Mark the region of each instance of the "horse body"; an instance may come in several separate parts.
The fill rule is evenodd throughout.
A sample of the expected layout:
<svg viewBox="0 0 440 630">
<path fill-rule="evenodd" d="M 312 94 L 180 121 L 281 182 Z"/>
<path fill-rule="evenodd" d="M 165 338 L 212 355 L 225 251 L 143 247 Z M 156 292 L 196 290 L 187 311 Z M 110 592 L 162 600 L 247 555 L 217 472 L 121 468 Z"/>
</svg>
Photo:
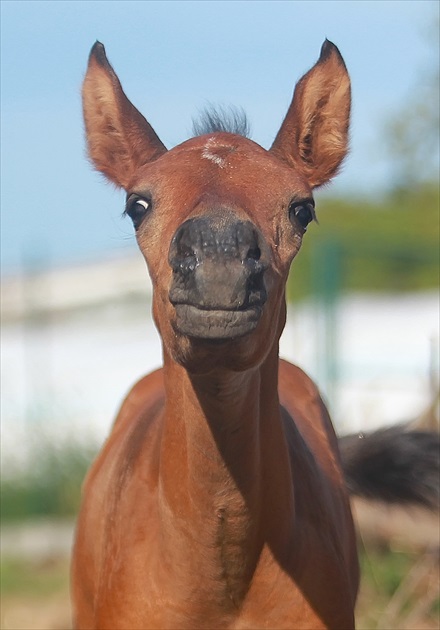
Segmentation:
<svg viewBox="0 0 440 630">
<path fill-rule="evenodd" d="M 337 48 L 326 41 L 318 62 L 297 86 L 292 104 L 270 152 L 235 134 L 214 132 L 194 138 L 167 152 L 149 124 L 129 102 L 99 43 L 92 50 L 83 93 L 89 153 L 97 168 L 128 192 L 127 213 L 131 217 L 153 282 L 153 314 L 163 342 L 164 368 L 138 382 L 126 399 L 107 442 L 87 477 L 74 550 L 72 577 L 76 628 L 353 628 L 358 569 L 354 530 L 333 427 L 315 386 L 299 369 L 278 359 L 278 342 L 286 319 L 285 286 L 291 262 L 299 250 L 306 226 L 314 217 L 312 189 L 328 181 L 345 155 L 350 99 L 349 78 Z"/>
<path fill-rule="evenodd" d="M 249 391 L 241 380 L 242 414 L 219 418 L 206 412 L 210 402 L 203 393 L 204 410 L 198 405 L 197 384 L 189 381 L 177 390 L 167 391 L 162 370 L 142 379 L 126 398 L 111 436 L 89 475 L 85 489 L 85 501 L 78 527 L 76 565 L 88 573 L 77 580 L 75 596 L 84 617 L 78 619 L 79 627 L 114 628 L 320 628 L 348 628 L 353 626 L 353 609 L 358 581 L 354 535 L 338 459 L 334 454 L 335 439 L 325 409 L 313 383 L 297 368 L 281 361 L 279 374 L 281 407 L 276 399 L 270 403 L 262 390 L 256 399 L 254 378 L 267 385 L 276 379 L 273 364 L 264 366 L 249 378 Z M 222 383 L 213 379 L 211 386 L 217 400 Z"/>
</svg>

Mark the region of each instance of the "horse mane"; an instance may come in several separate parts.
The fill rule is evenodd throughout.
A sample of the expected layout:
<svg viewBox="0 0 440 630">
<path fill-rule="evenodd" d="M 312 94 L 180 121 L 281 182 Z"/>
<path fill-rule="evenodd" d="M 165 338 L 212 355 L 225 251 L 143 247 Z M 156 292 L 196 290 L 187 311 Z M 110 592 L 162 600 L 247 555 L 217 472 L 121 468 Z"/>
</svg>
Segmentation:
<svg viewBox="0 0 440 630">
<path fill-rule="evenodd" d="M 250 134 L 250 125 L 246 114 L 242 108 L 231 106 L 220 106 L 208 105 L 204 110 L 200 112 L 198 118 L 193 118 L 193 135 L 196 136 L 217 132 L 227 132 L 249 138 Z"/>
</svg>

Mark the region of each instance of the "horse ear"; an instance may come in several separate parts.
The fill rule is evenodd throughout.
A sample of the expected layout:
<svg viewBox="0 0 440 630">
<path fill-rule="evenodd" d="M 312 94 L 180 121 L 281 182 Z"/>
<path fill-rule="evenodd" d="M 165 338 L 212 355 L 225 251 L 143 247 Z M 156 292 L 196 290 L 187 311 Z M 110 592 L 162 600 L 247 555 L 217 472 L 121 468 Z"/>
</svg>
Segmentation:
<svg viewBox="0 0 440 630">
<path fill-rule="evenodd" d="M 349 76 L 340 52 L 334 44 L 326 39 L 321 50 L 320 58 L 310 71 L 306 73 L 296 85 L 291 105 L 270 150 L 284 161 L 302 172 L 312 188 L 325 184 L 335 175 L 348 151 L 348 135 L 351 101 Z"/>
<path fill-rule="evenodd" d="M 104 46 L 97 41 L 91 51 L 87 70 L 82 89 L 83 109 L 89 157 L 97 169 L 116 185 L 127 188 L 134 173 L 140 166 L 157 158 L 167 151 L 151 126 L 127 98 L 116 74 L 107 59 Z"/>
</svg>

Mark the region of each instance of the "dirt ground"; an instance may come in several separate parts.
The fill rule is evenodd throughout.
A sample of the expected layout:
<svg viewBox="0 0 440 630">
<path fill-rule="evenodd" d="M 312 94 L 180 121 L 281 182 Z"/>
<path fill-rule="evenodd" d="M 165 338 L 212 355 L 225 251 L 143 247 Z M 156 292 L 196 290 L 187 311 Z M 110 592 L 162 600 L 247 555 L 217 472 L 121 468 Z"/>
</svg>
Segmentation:
<svg viewBox="0 0 440 630">
<path fill-rule="evenodd" d="M 2 602 L 1 609 L 1 628 L 5 630 L 71 630 L 71 617 L 69 597 L 68 592 L 63 591 L 50 596 L 36 598 L 19 596 L 5 597 Z"/>
</svg>

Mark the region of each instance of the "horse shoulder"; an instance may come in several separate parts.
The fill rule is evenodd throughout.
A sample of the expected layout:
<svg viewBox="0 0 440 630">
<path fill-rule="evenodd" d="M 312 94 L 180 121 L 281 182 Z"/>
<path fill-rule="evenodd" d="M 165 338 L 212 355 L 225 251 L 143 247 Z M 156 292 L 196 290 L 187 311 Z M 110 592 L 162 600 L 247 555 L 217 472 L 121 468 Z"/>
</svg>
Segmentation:
<svg viewBox="0 0 440 630">
<path fill-rule="evenodd" d="M 83 487 L 84 494 L 95 483 L 101 469 L 107 462 L 110 452 L 114 455 L 114 450 L 122 447 L 134 432 L 146 430 L 153 424 L 164 401 L 164 389 L 162 369 L 158 369 L 137 381 L 126 396 L 120 408 L 103 448 L 94 462 L 86 477 Z M 130 453 L 125 452 L 125 457 L 129 457 Z"/>
<path fill-rule="evenodd" d="M 280 359 L 279 368 L 279 395 L 288 443 L 296 495 L 296 503 L 300 518 L 304 518 L 308 523 L 307 528 L 310 532 L 310 520 L 318 522 L 317 535 L 333 538 L 333 545 L 339 548 L 338 557 L 343 557 L 353 602 L 355 601 L 359 577 L 359 571 L 356 551 L 354 526 L 351 515 L 349 500 L 339 454 L 338 441 L 329 414 L 316 385 L 300 368 Z"/>
<path fill-rule="evenodd" d="M 299 367 L 284 360 L 279 360 L 279 396 L 281 405 L 287 412 L 295 426 L 309 447 L 321 460 L 330 459 L 334 466 L 340 469 L 338 442 L 332 422 L 325 404 L 316 385 L 308 375 Z"/>
<path fill-rule="evenodd" d="M 136 504 L 142 502 L 146 515 L 153 509 L 155 479 L 157 475 L 158 459 L 157 443 L 161 432 L 161 412 L 164 401 L 164 392 L 162 370 L 157 370 L 136 383 L 125 398 L 105 445 L 94 462 L 84 482 L 82 504 L 77 523 L 72 570 L 74 580 L 73 597 L 83 623 L 88 614 L 92 615 L 94 594 L 101 588 L 103 570 L 108 564 L 113 535 L 109 524 L 120 523 L 119 512 L 125 514 L 131 507 L 126 505 L 136 496 Z"/>
</svg>

